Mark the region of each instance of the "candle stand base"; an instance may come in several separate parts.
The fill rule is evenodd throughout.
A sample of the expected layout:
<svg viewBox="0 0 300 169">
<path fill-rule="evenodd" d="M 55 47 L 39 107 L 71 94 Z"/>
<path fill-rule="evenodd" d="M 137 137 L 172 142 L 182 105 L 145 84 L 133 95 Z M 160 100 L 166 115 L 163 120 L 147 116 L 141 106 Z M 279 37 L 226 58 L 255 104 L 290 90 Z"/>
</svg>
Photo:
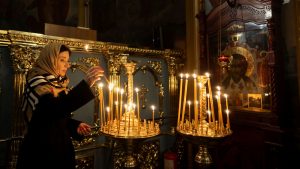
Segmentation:
<svg viewBox="0 0 300 169">
<path fill-rule="evenodd" d="M 196 145 L 198 145 L 198 151 L 195 156 L 194 159 L 195 163 L 197 163 L 198 168 L 202 169 L 206 169 L 211 167 L 213 164 L 213 160 L 208 150 L 208 147 L 213 147 L 222 142 L 225 141 L 226 138 L 231 135 L 225 135 L 222 137 L 209 137 L 194 135 L 189 135 L 181 132 L 177 130 L 177 132 L 181 137 L 182 135 L 183 140 L 185 140 L 190 143 Z"/>
</svg>

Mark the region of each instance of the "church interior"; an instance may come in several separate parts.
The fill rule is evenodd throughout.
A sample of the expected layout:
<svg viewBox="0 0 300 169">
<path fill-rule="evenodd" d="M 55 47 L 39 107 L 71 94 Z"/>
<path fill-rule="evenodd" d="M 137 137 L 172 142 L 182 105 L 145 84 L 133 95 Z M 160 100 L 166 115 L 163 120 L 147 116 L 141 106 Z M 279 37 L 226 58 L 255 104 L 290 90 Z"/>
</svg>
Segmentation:
<svg viewBox="0 0 300 169">
<path fill-rule="evenodd" d="M 191 1 L 177 0 L 6 0 L 0 0 L 0 165 L 2 169 L 15 169 L 20 144 L 23 140 L 25 125 L 24 116 L 19 110 L 26 81 L 26 75 L 38 57 L 41 49 L 50 42 L 60 42 L 72 48 L 71 67 L 68 71 L 71 87 L 83 79 L 86 69 L 99 64 L 104 70 L 105 76 L 94 90 L 97 95 L 94 100 L 72 113 L 72 118 L 85 121 L 92 126 L 92 132 L 81 141 L 73 141 L 76 155 L 76 169 L 117 169 L 121 168 L 162 169 L 196 168 L 203 169 L 276 169 L 299 168 L 300 150 L 300 121 L 299 108 L 300 90 L 300 0 L 195 0 Z"/>
</svg>

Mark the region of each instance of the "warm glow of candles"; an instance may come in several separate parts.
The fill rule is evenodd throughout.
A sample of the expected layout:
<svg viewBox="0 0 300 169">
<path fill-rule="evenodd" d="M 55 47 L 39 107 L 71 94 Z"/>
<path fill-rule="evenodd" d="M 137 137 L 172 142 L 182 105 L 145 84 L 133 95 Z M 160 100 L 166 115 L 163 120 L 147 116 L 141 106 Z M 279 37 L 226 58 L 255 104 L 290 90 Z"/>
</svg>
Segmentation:
<svg viewBox="0 0 300 169">
<path fill-rule="evenodd" d="M 103 112 L 103 83 L 99 83 L 98 85 L 99 91 L 99 120 L 100 118 L 99 122 L 103 125 L 104 123 L 104 119 L 105 121 L 103 114 L 106 114 L 104 113 Z"/>
<path fill-rule="evenodd" d="M 111 112 L 110 115 L 110 119 L 112 122 L 113 118 L 113 85 L 114 87 L 113 83 L 110 83 L 109 86 L 109 107 Z"/>
<path fill-rule="evenodd" d="M 115 108 L 116 116 L 117 119 L 120 119 L 119 112 L 119 105 L 118 107 L 119 99 L 119 95 L 120 89 L 118 86 L 116 89 L 116 103 L 117 103 Z"/>
<path fill-rule="evenodd" d="M 178 105 L 179 103 L 178 110 L 178 114 L 177 125 L 179 126 L 181 111 L 181 107 L 182 95 L 182 91 L 183 79 L 183 75 L 181 72 L 180 77 L 180 85 L 179 98 Z"/>
<path fill-rule="evenodd" d="M 183 107 L 182 111 L 181 124 L 183 127 L 184 119 L 185 111 L 186 107 L 185 109 L 186 103 L 187 92 L 188 82 L 189 74 L 184 75 L 186 76 L 185 87 L 184 96 L 183 105 L 182 109 Z"/>
<path fill-rule="evenodd" d="M 128 112 L 128 108 L 127 104 L 124 104 L 124 110 L 125 108 L 124 115 L 124 131 L 126 131 L 127 125 L 126 121 L 127 121 L 126 111 L 127 112 Z"/>
<path fill-rule="evenodd" d="M 195 127 L 197 126 L 198 122 L 198 104 L 196 104 L 197 100 L 197 75 L 195 74 L 193 74 L 194 84 L 194 115 Z"/>
<path fill-rule="evenodd" d="M 213 101 L 212 92 L 210 80 L 210 74 L 209 73 L 205 73 L 206 77 L 207 75 L 208 80 L 207 84 L 208 82 L 208 86 L 209 94 L 211 99 L 210 100 L 210 105 L 212 118 L 212 122 L 215 122 L 215 118 L 214 109 Z"/>
<path fill-rule="evenodd" d="M 153 130 L 154 128 L 154 116 L 155 106 L 153 105 L 151 106 L 152 110 L 152 116 L 153 126 Z"/>
<path fill-rule="evenodd" d="M 187 103 L 188 103 L 188 107 L 189 119 L 189 129 L 191 126 L 190 127 L 191 121 L 191 101 L 188 100 Z"/>
<path fill-rule="evenodd" d="M 200 118 L 200 123 L 203 118 L 203 116 L 202 113 L 203 115 L 202 108 L 202 96 L 201 95 L 202 91 L 202 87 L 203 87 L 202 83 L 198 83 L 199 89 L 199 104 L 200 110 L 199 108 Z"/>
<path fill-rule="evenodd" d="M 132 126 L 134 127 L 134 122 L 135 114 L 136 104 L 132 104 L 133 109 L 132 113 L 133 112 L 132 120 L 133 120 Z"/>
<path fill-rule="evenodd" d="M 138 125 L 140 121 L 140 116 L 139 103 L 139 89 L 137 88 L 135 88 L 136 93 L 136 97 L 137 109 L 138 121 Z"/>
<path fill-rule="evenodd" d="M 226 106 L 226 110 L 228 110 L 228 95 L 226 94 L 224 94 Z"/>
<path fill-rule="evenodd" d="M 108 133 L 110 130 L 110 126 L 111 122 L 110 117 L 110 108 L 108 106 L 106 109 L 107 113 L 108 121 L 107 125 L 108 123 Z"/>
<path fill-rule="evenodd" d="M 120 120 L 122 120 L 122 117 L 123 113 L 122 115 L 123 107 L 123 99 L 124 89 L 120 89 Z"/>
<path fill-rule="evenodd" d="M 211 114 L 210 110 L 207 110 L 207 112 L 209 120 L 208 120 L 210 124 L 211 120 Z"/>
<path fill-rule="evenodd" d="M 210 96 L 211 95 L 207 94 L 207 111 L 208 111 L 210 116 L 211 116 L 210 105 Z M 209 118 L 209 124 L 211 122 L 211 118 Z"/>
<path fill-rule="evenodd" d="M 227 119 L 227 127 L 226 125 L 227 129 L 230 129 L 230 124 L 229 111 L 230 110 L 226 109 Z"/>
</svg>

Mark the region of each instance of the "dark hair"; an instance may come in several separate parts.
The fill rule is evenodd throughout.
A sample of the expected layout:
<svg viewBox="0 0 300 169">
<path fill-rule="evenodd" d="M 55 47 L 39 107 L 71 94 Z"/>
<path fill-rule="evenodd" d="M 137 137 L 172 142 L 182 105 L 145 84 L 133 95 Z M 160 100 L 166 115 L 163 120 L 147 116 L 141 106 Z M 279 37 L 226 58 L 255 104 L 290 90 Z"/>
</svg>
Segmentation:
<svg viewBox="0 0 300 169">
<path fill-rule="evenodd" d="M 69 55 L 71 55 L 71 51 L 70 48 L 65 45 L 61 45 L 59 53 L 66 51 L 70 52 L 69 53 Z"/>
</svg>

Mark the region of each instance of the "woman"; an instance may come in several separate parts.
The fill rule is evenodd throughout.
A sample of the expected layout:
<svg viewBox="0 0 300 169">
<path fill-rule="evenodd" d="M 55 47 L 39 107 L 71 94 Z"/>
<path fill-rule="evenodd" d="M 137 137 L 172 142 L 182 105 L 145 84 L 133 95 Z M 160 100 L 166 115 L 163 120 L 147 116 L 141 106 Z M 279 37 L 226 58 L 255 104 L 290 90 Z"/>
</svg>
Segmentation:
<svg viewBox="0 0 300 169">
<path fill-rule="evenodd" d="M 89 134 L 91 128 L 88 124 L 75 120 L 71 118 L 71 113 L 85 104 L 94 98 L 93 93 L 90 88 L 103 74 L 103 69 L 98 66 L 93 67 L 88 70 L 86 79 L 82 81 L 72 89 L 68 91 L 67 86 L 69 81 L 66 75 L 67 70 L 70 66 L 69 59 L 71 52 L 69 48 L 65 45 L 57 43 L 51 43 L 45 46 L 33 67 L 28 73 L 27 78 L 27 83 L 25 88 L 23 105 L 22 109 L 26 114 L 26 119 L 28 123 L 28 127 L 24 139 L 20 148 L 17 164 L 17 169 L 75 169 L 75 154 L 72 139 L 81 139 L 85 135 Z"/>
</svg>

